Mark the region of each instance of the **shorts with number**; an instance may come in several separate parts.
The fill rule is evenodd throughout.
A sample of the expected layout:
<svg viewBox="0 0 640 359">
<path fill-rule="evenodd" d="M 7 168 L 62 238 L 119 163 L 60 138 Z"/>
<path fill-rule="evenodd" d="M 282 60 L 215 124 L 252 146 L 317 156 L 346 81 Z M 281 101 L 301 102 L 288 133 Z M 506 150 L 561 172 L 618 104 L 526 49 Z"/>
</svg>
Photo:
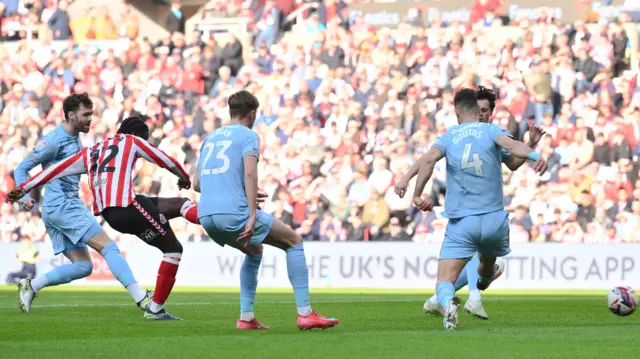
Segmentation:
<svg viewBox="0 0 640 359">
<path fill-rule="evenodd" d="M 85 248 L 88 241 L 102 231 L 102 228 L 84 204 L 79 198 L 73 198 L 64 201 L 60 206 L 54 207 L 43 207 L 42 212 L 42 218 L 47 232 L 51 240 L 55 254 L 64 253 Z"/>
<path fill-rule="evenodd" d="M 232 245 L 236 243 L 239 235 L 244 232 L 249 216 L 244 216 L 240 217 L 236 215 L 228 214 L 215 214 L 206 216 L 200 218 L 200 223 L 212 239 L 221 246 Z M 261 210 L 257 210 L 257 216 L 253 235 L 249 242 L 252 246 L 259 246 L 265 239 L 270 232 L 274 219 L 272 215 L 265 213 Z"/>
<path fill-rule="evenodd" d="M 476 251 L 482 256 L 495 257 L 501 257 L 505 256 L 511 252 L 509 245 L 509 226 L 508 213 L 503 210 L 453 219 L 449 219 L 445 233 L 445 237 L 440 254 L 440 259 L 455 259 L 472 258 Z"/>
</svg>

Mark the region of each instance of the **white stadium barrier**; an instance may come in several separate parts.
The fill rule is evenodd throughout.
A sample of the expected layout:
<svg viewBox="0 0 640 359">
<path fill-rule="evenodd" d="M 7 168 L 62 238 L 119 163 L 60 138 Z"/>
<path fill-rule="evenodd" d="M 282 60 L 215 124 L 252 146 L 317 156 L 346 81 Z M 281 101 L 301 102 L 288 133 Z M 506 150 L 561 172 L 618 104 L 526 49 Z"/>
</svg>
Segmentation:
<svg viewBox="0 0 640 359">
<path fill-rule="evenodd" d="M 510 255 L 505 258 L 507 262 L 506 273 L 491 286 L 497 289 L 608 289 L 616 285 L 627 285 L 640 288 L 640 244 L 605 245 L 555 244 L 514 244 Z M 433 290 L 435 286 L 439 245 L 408 243 L 304 243 L 310 275 L 311 288 L 380 288 Z M 198 243 L 184 243 L 184 252 L 176 284 L 180 286 L 223 287 L 237 287 L 243 255 L 231 248 L 222 248 L 211 242 Z M 139 282 L 146 286 L 154 285 L 161 255 L 158 250 L 142 243 L 124 242 L 119 245 Z M 259 286 L 265 288 L 289 288 L 284 252 L 268 247 L 264 254 L 259 277 Z M 101 256 L 91 250 L 94 263 L 94 272 L 89 278 L 74 283 L 86 285 L 117 285 Z M 14 259 L 20 243 L 6 243 L 0 245 L 0 282 L 10 272 L 19 270 L 20 266 Z M 42 273 L 62 264 L 67 260 L 62 256 L 54 256 L 48 244 L 40 242 L 37 246 L 43 256 L 37 267 L 38 273 Z"/>
</svg>

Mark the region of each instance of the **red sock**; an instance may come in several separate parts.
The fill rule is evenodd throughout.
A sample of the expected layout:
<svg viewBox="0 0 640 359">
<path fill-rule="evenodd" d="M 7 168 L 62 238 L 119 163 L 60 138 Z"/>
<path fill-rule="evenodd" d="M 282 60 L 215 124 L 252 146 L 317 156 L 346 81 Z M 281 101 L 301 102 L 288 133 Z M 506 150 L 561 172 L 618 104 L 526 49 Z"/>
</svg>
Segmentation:
<svg viewBox="0 0 640 359">
<path fill-rule="evenodd" d="M 198 205 L 191 201 L 186 201 L 183 205 L 180 211 L 181 215 L 188 221 L 195 224 L 200 224 L 198 216 Z"/>
<path fill-rule="evenodd" d="M 179 265 L 181 257 L 181 253 L 165 253 L 158 271 L 157 279 L 153 301 L 154 302 L 160 305 L 164 304 L 171 292 L 176 280 L 175 278 Z"/>
</svg>

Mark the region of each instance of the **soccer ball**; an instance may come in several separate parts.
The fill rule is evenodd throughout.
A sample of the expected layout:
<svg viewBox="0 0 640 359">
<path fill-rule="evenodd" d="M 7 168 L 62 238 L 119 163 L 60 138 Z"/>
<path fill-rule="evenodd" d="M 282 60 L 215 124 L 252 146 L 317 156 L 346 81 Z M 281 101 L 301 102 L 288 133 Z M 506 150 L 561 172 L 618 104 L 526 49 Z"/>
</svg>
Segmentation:
<svg viewBox="0 0 640 359">
<path fill-rule="evenodd" d="M 636 309 L 638 302 L 638 297 L 635 291 L 631 288 L 627 286 L 620 286 L 612 288 L 608 295 L 608 305 L 609 309 L 613 314 L 624 317 L 629 315 L 633 313 Z"/>
</svg>

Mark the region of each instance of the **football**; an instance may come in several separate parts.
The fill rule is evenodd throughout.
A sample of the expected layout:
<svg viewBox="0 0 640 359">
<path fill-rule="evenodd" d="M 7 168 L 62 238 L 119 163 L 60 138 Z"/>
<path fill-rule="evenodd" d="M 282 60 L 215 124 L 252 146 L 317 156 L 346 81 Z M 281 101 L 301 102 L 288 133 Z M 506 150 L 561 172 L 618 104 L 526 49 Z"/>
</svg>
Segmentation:
<svg viewBox="0 0 640 359">
<path fill-rule="evenodd" d="M 608 305 L 609 309 L 613 314 L 624 317 L 629 315 L 633 313 L 636 309 L 638 302 L 638 297 L 636 293 L 632 288 L 625 286 L 620 286 L 612 288 L 608 295 Z"/>
</svg>

